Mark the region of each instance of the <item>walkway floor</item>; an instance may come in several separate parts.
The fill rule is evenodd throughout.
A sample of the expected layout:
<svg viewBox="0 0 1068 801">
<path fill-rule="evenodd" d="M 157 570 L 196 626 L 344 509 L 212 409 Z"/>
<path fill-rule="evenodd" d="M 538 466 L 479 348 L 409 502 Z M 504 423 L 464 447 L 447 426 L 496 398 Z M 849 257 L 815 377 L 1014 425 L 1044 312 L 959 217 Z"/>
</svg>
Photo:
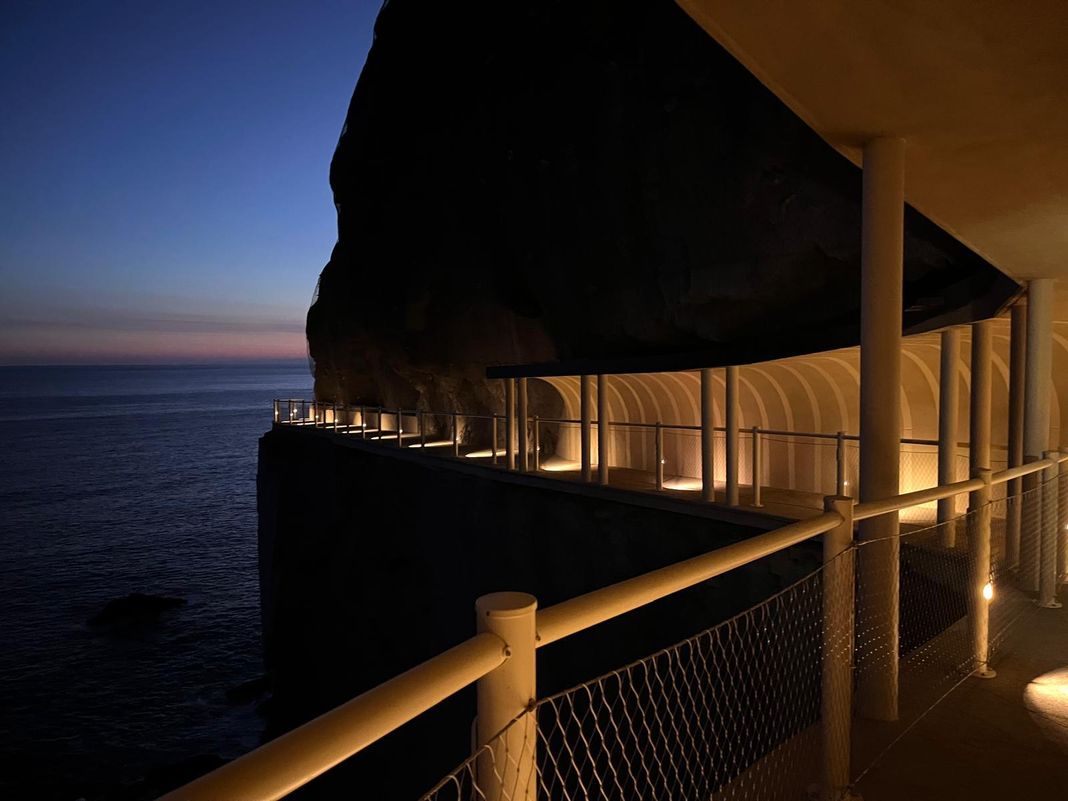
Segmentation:
<svg viewBox="0 0 1068 801">
<path fill-rule="evenodd" d="M 821 514 L 823 510 L 823 496 L 817 493 L 763 486 L 761 507 L 752 506 L 753 494 L 751 485 L 741 484 L 739 488 L 739 506 L 747 511 L 790 520 L 806 519 Z M 655 476 L 652 472 L 629 468 L 613 467 L 609 475 L 609 486 L 623 490 L 663 494 L 684 500 L 700 501 L 700 484 L 698 479 L 667 476 L 664 489 L 658 493 L 655 487 Z M 581 473 L 577 464 L 552 457 L 536 474 L 540 476 L 577 482 L 581 480 Z M 495 461 L 488 450 L 472 450 L 464 446 L 461 450 L 461 458 L 469 458 L 481 465 L 503 469 L 504 455 L 502 450 Z M 452 458 L 450 441 L 443 441 L 427 443 L 428 453 L 439 456 Z M 395 445 L 396 433 L 391 430 L 381 434 L 375 429 L 369 429 L 367 439 L 374 441 L 381 440 L 387 445 Z M 403 434 L 403 440 L 407 448 L 419 449 L 418 434 Z M 717 482 L 716 492 L 718 505 L 723 505 L 725 486 Z M 355 438 L 360 436 L 358 429 L 354 428 L 346 432 Z"/>
<path fill-rule="evenodd" d="M 1068 609 L 1035 609 L 1022 616 L 1006 639 L 993 666 L 999 674 L 991 680 L 969 678 L 929 712 L 888 751 L 860 781 L 856 789 L 865 801 L 943 801 L 957 799 L 972 801 L 1063 801 L 1068 798 Z M 1061 602 L 1068 601 L 1068 593 L 1062 589 Z"/>
</svg>

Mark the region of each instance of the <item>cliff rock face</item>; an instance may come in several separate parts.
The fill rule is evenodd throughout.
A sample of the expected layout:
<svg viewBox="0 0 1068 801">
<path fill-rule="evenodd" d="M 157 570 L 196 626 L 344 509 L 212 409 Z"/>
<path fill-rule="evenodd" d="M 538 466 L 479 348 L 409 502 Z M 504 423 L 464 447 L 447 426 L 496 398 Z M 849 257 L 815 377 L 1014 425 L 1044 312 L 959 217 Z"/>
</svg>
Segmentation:
<svg viewBox="0 0 1068 801">
<path fill-rule="evenodd" d="M 354 94 L 331 169 L 340 234 L 307 321 L 319 397 L 432 408 L 499 409 L 498 389 L 484 379 L 486 365 L 704 351 L 712 364 L 740 363 L 857 343 L 861 173 L 820 139 L 669 0 L 615 3 L 604 0 L 437 3 L 391 0 L 379 15 L 376 39 Z M 1015 290 L 1015 284 L 911 209 L 906 218 L 905 328 L 919 330 L 990 314 Z M 534 397 L 532 412 L 552 413 L 553 398 Z"/>
</svg>

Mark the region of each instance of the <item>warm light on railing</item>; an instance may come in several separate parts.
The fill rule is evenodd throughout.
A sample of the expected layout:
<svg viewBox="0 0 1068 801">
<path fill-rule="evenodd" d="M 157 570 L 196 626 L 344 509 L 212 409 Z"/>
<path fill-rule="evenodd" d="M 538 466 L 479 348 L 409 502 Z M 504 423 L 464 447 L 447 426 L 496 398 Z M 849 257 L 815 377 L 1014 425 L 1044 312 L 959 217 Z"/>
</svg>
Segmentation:
<svg viewBox="0 0 1068 801">
<path fill-rule="evenodd" d="M 987 601 L 991 601 L 994 595 L 993 586 L 991 582 L 987 582 L 984 586 L 982 590 L 983 598 Z"/>
</svg>

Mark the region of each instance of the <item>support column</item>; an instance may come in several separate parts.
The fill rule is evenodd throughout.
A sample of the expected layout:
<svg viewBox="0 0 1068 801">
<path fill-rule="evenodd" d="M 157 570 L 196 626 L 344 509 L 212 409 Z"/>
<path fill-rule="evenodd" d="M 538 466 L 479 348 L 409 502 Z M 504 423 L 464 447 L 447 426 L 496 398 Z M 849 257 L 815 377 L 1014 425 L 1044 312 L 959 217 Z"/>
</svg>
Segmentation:
<svg viewBox="0 0 1068 801">
<path fill-rule="evenodd" d="M 505 382 L 505 415 L 506 429 L 505 436 L 506 440 L 505 447 L 507 469 L 514 470 L 516 466 L 515 437 L 516 421 L 515 396 L 515 379 L 507 378 Z"/>
<path fill-rule="evenodd" d="M 607 485 L 609 481 L 609 435 L 607 376 L 598 374 L 597 378 L 598 438 L 598 480 L 601 485 Z"/>
<path fill-rule="evenodd" d="M 1068 578 L 1068 462 L 1063 462 L 1059 465 L 1057 486 L 1058 510 L 1058 533 L 1057 578 L 1058 586 Z"/>
<path fill-rule="evenodd" d="M 977 476 L 977 471 L 990 468 L 991 406 L 992 336 L 992 323 L 988 320 L 972 324 L 970 427 L 969 462 L 971 476 Z"/>
<path fill-rule="evenodd" d="M 518 398 L 518 433 L 519 469 L 523 472 L 529 472 L 529 439 L 528 426 L 529 422 L 528 399 L 528 379 L 524 377 L 517 380 Z"/>
<path fill-rule="evenodd" d="M 738 380 L 738 366 L 728 366 L 726 370 L 725 424 L 726 432 L 726 501 L 729 506 L 739 506 L 739 428 L 740 422 Z"/>
<path fill-rule="evenodd" d="M 701 400 L 701 453 L 702 475 L 702 499 L 706 502 L 714 502 L 715 498 L 714 479 L 714 413 L 713 390 L 714 383 L 713 372 L 711 368 L 703 368 L 700 374 Z"/>
<path fill-rule="evenodd" d="M 941 332 L 939 387 L 939 409 L 938 484 L 943 485 L 955 482 L 957 478 L 956 460 L 959 431 L 960 359 L 960 329 L 953 327 Z M 955 527 L 946 523 L 956 518 L 956 498 L 939 499 L 937 503 L 937 522 L 942 525 L 941 538 L 943 547 L 952 548 L 955 543 Z"/>
<path fill-rule="evenodd" d="M 1026 325 L 1027 302 L 1021 298 L 1011 309 L 1009 382 L 1008 393 L 1008 443 L 1007 466 L 1011 468 L 1024 464 L 1023 434 L 1025 383 Z M 1020 562 L 1020 547 L 1023 480 L 1018 478 L 1007 483 L 1005 560 L 1009 569 L 1018 569 Z"/>
<path fill-rule="evenodd" d="M 1039 460 L 1049 446 L 1049 432 L 1051 384 L 1052 307 L 1054 283 L 1052 279 L 1032 279 L 1028 286 L 1028 306 L 1026 328 L 1024 415 L 1024 462 Z M 1021 565 L 1020 576 L 1024 589 L 1035 591 L 1039 589 L 1042 531 L 1041 474 L 1032 474 L 1025 482 L 1024 487 L 1027 497 L 1024 504 L 1021 537 Z"/>
<path fill-rule="evenodd" d="M 981 468 L 972 472 L 972 478 L 981 478 L 984 483 L 982 488 L 971 493 L 969 497 L 969 549 L 970 575 L 968 599 L 969 615 L 969 627 L 971 632 L 976 676 L 980 678 L 992 678 L 997 675 L 989 666 L 989 604 L 993 597 L 991 562 L 991 469 Z"/>
<path fill-rule="evenodd" d="M 508 798 L 517 801 L 535 801 L 537 788 L 536 753 L 536 715 L 530 711 L 512 726 L 508 725 L 525 711 L 530 709 L 536 697 L 536 598 L 525 593 L 499 592 L 480 597 L 476 603 L 476 624 L 478 633 L 491 632 L 502 639 L 507 660 L 477 682 L 476 747 L 483 750 L 476 762 L 476 785 L 485 798 Z"/>
<path fill-rule="evenodd" d="M 581 375 L 580 380 L 580 431 L 581 471 L 583 481 L 588 482 L 592 480 L 592 438 L 591 434 L 592 426 L 592 381 L 590 375 Z"/>
<path fill-rule="evenodd" d="M 903 288 L 904 140 L 880 137 L 865 144 L 863 160 L 861 315 L 860 462 L 859 498 L 862 503 L 899 494 L 901 419 L 901 352 Z M 897 512 L 862 521 L 859 531 L 860 541 L 869 543 L 860 549 L 860 608 L 869 619 L 863 622 L 875 649 L 861 668 L 857 689 L 858 711 L 868 718 L 891 721 L 898 718 L 899 588 L 899 524 Z"/>
</svg>

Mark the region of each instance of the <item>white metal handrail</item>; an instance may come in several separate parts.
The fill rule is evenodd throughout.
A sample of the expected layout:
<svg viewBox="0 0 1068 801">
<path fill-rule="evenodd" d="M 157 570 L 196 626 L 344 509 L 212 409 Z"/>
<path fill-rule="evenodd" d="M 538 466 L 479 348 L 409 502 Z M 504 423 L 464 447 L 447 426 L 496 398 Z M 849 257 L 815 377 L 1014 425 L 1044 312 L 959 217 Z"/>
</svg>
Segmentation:
<svg viewBox="0 0 1068 801">
<path fill-rule="evenodd" d="M 167 795 L 160 801 L 271 801 L 281 798 L 468 685 L 486 678 L 515 659 L 510 643 L 490 631 L 483 631 L 459 645 Z M 1016 467 L 964 481 L 856 505 L 847 498 L 832 498 L 823 514 L 585 594 L 535 613 L 536 644 L 539 648 L 697 584 L 823 534 L 826 561 L 848 547 L 853 523 L 968 492 L 985 501 L 983 507 L 989 509 L 989 487 L 1046 470 L 1068 461 L 1068 453 L 1060 453 Z M 379 414 L 402 412 L 377 408 Z M 830 665 L 829 669 L 841 672 L 843 665 Z M 977 653 L 986 647 L 985 640 L 977 644 Z M 851 573 L 843 579 L 851 585 Z M 480 689 L 480 715 L 483 701 Z"/>
<path fill-rule="evenodd" d="M 492 632 L 483 632 L 242 756 L 185 786 L 163 796 L 159 801 L 273 801 L 290 793 L 450 696 L 492 672 L 508 658 L 507 645 Z"/>
<path fill-rule="evenodd" d="M 827 532 L 841 523 L 843 518 L 836 512 L 830 511 L 816 517 L 800 521 L 612 585 L 607 586 L 559 603 L 537 613 L 538 648 L 542 647 L 690 587 Z"/>
</svg>

